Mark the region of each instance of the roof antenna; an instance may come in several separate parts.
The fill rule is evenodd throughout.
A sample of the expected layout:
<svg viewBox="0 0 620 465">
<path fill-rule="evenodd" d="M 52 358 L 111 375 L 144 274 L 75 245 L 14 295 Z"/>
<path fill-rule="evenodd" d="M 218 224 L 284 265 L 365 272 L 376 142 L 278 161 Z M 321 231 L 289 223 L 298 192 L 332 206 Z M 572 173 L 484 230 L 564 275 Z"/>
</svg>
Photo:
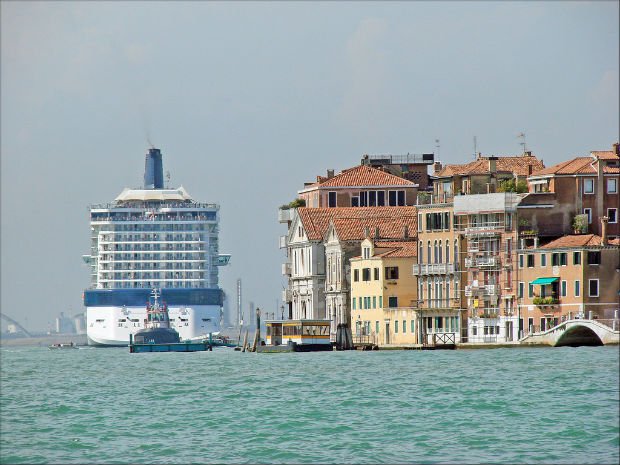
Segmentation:
<svg viewBox="0 0 620 465">
<path fill-rule="evenodd" d="M 474 161 L 477 157 L 477 140 L 476 136 L 473 136 L 474 152 Z"/>
<path fill-rule="evenodd" d="M 437 152 L 437 159 L 439 159 L 440 140 L 439 139 L 435 139 L 435 144 L 437 145 L 435 145 Z"/>
<path fill-rule="evenodd" d="M 525 134 L 524 132 L 520 132 L 517 136 L 517 137 L 522 139 L 522 142 L 520 142 L 521 147 L 522 146 L 523 153 L 525 156 L 526 151 L 527 151 Z"/>
<path fill-rule="evenodd" d="M 170 172 L 168 171 L 166 171 L 166 189 L 167 189 L 171 188 L 169 187 L 170 179 Z"/>
</svg>

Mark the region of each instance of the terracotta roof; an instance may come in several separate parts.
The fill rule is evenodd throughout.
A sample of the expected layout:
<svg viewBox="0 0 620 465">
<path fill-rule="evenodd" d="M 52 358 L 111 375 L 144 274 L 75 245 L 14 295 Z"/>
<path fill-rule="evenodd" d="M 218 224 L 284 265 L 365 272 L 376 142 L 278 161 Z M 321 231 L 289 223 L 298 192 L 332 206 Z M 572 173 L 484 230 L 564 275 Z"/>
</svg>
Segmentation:
<svg viewBox="0 0 620 465">
<path fill-rule="evenodd" d="M 601 237 L 593 234 L 582 234 L 578 235 L 569 235 L 561 237 L 546 244 L 540 247 L 542 249 L 569 248 L 577 248 L 595 246 L 601 246 Z M 620 245 L 620 239 L 613 239 L 608 241 L 608 245 Z"/>
<path fill-rule="evenodd" d="M 613 151 L 591 151 L 591 156 L 606 160 L 616 160 L 618 159 L 618 155 Z"/>
<path fill-rule="evenodd" d="M 532 173 L 533 176 L 548 175 L 552 174 L 556 175 L 569 174 L 567 175 L 580 174 L 597 174 L 595 157 L 590 156 L 588 157 L 577 157 L 567 161 L 562 162 L 553 166 Z M 620 173 L 620 167 L 612 167 L 606 166 L 602 169 L 604 173 Z M 611 156 L 598 157 L 605 160 L 618 160 L 618 156 L 610 152 L 597 152 L 602 153 L 611 154 Z"/>
<path fill-rule="evenodd" d="M 375 256 L 386 257 L 404 258 L 417 256 L 417 241 L 402 241 L 398 242 L 394 241 L 374 241 L 375 249 Z"/>
<path fill-rule="evenodd" d="M 534 156 L 498 156 L 496 162 L 496 171 L 499 173 L 513 173 L 520 176 L 526 176 L 529 174 L 527 166 L 532 165 L 532 171 L 541 170 L 544 166 L 541 160 Z M 437 176 L 442 177 L 452 176 L 456 174 L 463 175 L 467 175 L 484 174 L 489 173 L 489 164 L 488 157 L 482 157 L 474 161 L 464 164 L 457 164 L 447 165 L 437 173 Z"/>
<path fill-rule="evenodd" d="M 365 229 L 368 228 L 371 236 L 374 236 L 375 228 L 379 227 L 379 237 L 386 238 L 403 238 L 404 226 L 408 226 L 408 235 L 413 236 L 417 234 L 417 207 L 353 207 L 331 208 L 299 208 L 298 213 L 306 231 L 309 240 L 323 240 L 332 220 L 337 233 L 340 240 L 363 240 L 365 236 Z"/>
<path fill-rule="evenodd" d="M 361 186 L 400 186 L 413 187 L 417 185 L 413 182 L 372 167 L 362 165 L 345 170 L 331 178 L 327 178 L 320 176 L 317 177 L 317 182 L 311 185 L 305 187 L 305 189 L 316 187 L 338 187 Z"/>
</svg>

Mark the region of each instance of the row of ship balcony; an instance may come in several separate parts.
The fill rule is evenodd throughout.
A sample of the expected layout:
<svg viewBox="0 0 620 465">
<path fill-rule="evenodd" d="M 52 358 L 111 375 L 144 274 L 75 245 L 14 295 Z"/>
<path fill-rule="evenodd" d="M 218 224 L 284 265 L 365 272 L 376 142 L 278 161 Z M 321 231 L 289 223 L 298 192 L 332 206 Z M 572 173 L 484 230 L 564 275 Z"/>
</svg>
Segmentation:
<svg viewBox="0 0 620 465">
<path fill-rule="evenodd" d="M 154 251 L 173 252 L 177 251 L 198 252 L 207 250 L 203 245 L 199 245 L 179 244 L 175 247 L 171 244 L 164 246 L 160 243 L 156 243 L 152 248 L 150 244 L 145 244 L 139 248 L 135 247 L 136 243 L 132 248 L 128 243 L 123 247 L 116 245 L 113 247 L 110 245 L 100 245 L 97 250 L 100 252 L 149 252 Z"/>
<path fill-rule="evenodd" d="M 174 222 L 182 223 L 205 222 L 216 222 L 217 220 L 216 215 L 198 215 L 194 216 L 188 215 L 160 215 L 156 214 L 150 215 L 132 215 L 128 214 L 122 215 L 117 214 L 113 216 L 100 214 L 91 214 L 91 222 L 96 224 L 101 223 L 129 222 L 140 223 L 165 222 L 169 223 Z"/>
<path fill-rule="evenodd" d="M 106 255 L 99 257 L 98 263 L 114 263 L 123 262 L 132 263 L 155 262 L 153 263 L 162 262 L 205 262 L 205 259 L 200 257 L 194 258 L 188 255 L 184 257 L 183 256 L 171 257 L 156 257 L 149 255 L 144 255 L 140 257 L 133 257 L 128 254 L 124 255 L 120 254 L 118 255 Z"/>
<path fill-rule="evenodd" d="M 142 263 L 139 265 L 131 263 L 126 263 L 125 265 L 115 262 L 114 265 L 100 263 L 97 269 L 100 271 L 147 271 L 169 271 L 169 272 L 181 270 L 204 270 L 209 268 L 200 263 L 197 267 L 195 263 L 180 263 L 176 262 L 174 267 L 169 267 L 162 263 Z"/>
<path fill-rule="evenodd" d="M 93 237 L 93 239 L 98 239 L 99 243 L 104 244 L 113 244 L 136 243 L 198 243 L 203 242 L 207 239 L 198 235 L 186 235 L 184 238 L 181 234 L 174 237 L 170 236 L 163 238 L 158 237 L 158 235 L 142 235 L 142 237 L 130 237 L 132 236 L 117 238 L 113 238 L 109 236 Z"/>
<path fill-rule="evenodd" d="M 180 281 L 189 280 L 203 280 L 205 279 L 204 275 L 195 274 L 189 273 L 181 275 L 169 276 L 158 276 L 146 274 L 142 274 L 142 276 L 131 276 L 131 274 L 122 274 L 122 277 L 119 273 L 114 276 L 105 273 L 100 275 L 99 281 L 113 281 L 118 280 L 122 281 L 127 280 L 139 281 L 150 280 Z"/>
</svg>

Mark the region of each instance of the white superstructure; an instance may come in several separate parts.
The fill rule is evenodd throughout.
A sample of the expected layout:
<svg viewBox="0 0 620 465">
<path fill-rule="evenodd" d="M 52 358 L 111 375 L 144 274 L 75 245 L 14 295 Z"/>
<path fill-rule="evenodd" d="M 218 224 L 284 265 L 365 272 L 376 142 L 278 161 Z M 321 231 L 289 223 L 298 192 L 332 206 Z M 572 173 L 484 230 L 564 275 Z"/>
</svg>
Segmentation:
<svg viewBox="0 0 620 465">
<path fill-rule="evenodd" d="M 184 188 L 163 189 L 161 154 L 158 149 L 150 149 L 146 159 L 145 189 L 125 189 L 111 204 L 90 206 L 91 253 L 83 257 L 91 270 L 91 287 L 84 292 L 84 303 L 87 309 L 87 333 L 90 344 L 97 345 L 126 345 L 129 341 L 129 334 L 144 328 L 148 298 L 153 288 L 161 288 L 161 298 L 168 306 L 171 324 L 179 333 L 182 340 L 203 337 L 209 333 L 219 331 L 221 323 L 222 292 L 218 285 L 218 266 L 227 264 L 230 256 L 219 254 L 218 237 L 219 205 L 195 202 Z"/>
</svg>

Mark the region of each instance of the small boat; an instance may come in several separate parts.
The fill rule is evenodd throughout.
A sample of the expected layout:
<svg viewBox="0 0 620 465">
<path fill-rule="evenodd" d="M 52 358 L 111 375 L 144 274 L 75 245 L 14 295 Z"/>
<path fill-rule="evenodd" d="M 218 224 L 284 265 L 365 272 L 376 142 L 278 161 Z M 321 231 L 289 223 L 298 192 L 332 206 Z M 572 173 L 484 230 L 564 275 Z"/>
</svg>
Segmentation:
<svg viewBox="0 0 620 465">
<path fill-rule="evenodd" d="M 72 342 L 68 343 L 55 343 L 49 346 L 50 351 L 51 350 L 62 349 L 78 349 L 77 345 L 76 345 Z"/>
<path fill-rule="evenodd" d="M 130 353 L 153 352 L 190 352 L 212 350 L 211 344 L 207 341 L 194 342 L 190 341 L 180 342 L 180 337 L 178 332 L 170 326 L 168 308 L 165 302 L 160 305 L 159 298 L 160 294 L 158 289 L 153 289 L 151 295 L 153 302 L 148 301 L 146 307 L 147 313 L 147 317 L 144 329 L 137 331 L 134 335 L 130 334 L 130 344 L 129 342 Z"/>
</svg>

